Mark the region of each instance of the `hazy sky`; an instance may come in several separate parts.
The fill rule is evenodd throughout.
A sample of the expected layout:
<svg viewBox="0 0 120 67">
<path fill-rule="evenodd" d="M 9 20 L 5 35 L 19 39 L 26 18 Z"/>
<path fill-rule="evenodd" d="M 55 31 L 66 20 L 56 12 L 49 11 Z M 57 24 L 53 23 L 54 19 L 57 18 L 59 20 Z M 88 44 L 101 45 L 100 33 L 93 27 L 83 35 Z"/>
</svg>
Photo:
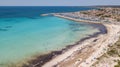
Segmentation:
<svg viewBox="0 0 120 67">
<path fill-rule="evenodd" d="M 120 5 L 120 0 L 0 0 L 0 6 L 81 6 L 96 5 Z"/>
</svg>

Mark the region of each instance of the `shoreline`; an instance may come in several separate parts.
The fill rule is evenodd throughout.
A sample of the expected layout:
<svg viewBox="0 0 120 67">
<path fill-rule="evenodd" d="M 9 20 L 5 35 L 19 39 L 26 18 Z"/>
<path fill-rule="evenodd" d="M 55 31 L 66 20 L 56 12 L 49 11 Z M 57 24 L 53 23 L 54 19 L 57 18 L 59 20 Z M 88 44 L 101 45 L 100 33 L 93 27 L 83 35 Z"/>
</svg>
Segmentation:
<svg viewBox="0 0 120 67">
<path fill-rule="evenodd" d="M 106 33 L 108 34 L 103 34 L 102 36 L 102 34 L 97 37 L 95 37 L 91 38 L 87 40 L 86 39 L 84 43 L 78 46 L 74 46 L 73 48 L 68 50 L 66 53 L 62 54 L 60 55 L 62 56 L 59 56 L 53 59 L 49 62 L 43 65 L 43 67 L 48 67 L 46 66 L 55 67 L 64 67 L 62 66 L 69 67 L 81 67 L 79 66 L 85 67 L 89 67 L 94 63 L 96 62 L 96 58 L 97 58 L 104 54 L 108 48 L 108 46 L 112 45 L 119 39 L 120 33 L 119 35 L 120 31 L 120 29 L 119 25 L 120 27 L 119 23 L 113 23 L 115 22 L 111 23 L 112 22 L 108 23 L 102 22 L 91 21 L 79 19 L 73 18 L 67 16 L 55 14 L 53 15 L 58 17 L 67 19 L 79 22 L 84 22 L 95 24 L 101 24 L 105 26 L 106 27 L 108 32 Z M 83 55 L 83 57 L 86 56 L 85 58 L 81 58 L 73 59 L 76 58 L 77 55 L 80 55 L 75 53 L 80 52 L 84 51 L 83 54 L 85 54 L 85 52 L 87 53 L 88 52 L 88 54 L 84 55 Z M 81 49 L 83 45 L 84 45 L 84 46 L 85 49 L 84 49 Z M 86 46 L 90 47 L 92 47 L 91 49 L 86 47 L 85 46 Z M 86 44 L 88 41 L 89 43 L 86 45 Z M 75 61 L 73 62 L 71 64 L 71 61 Z M 95 44 L 96 45 L 91 45 L 91 44 Z M 86 51 L 84 50 L 86 49 L 87 50 L 88 50 L 88 51 Z M 83 53 L 80 53 L 81 56 L 82 54 Z M 89 52 L 89 51 L 90 51 L 90 55 Z M 77 60 L 79 61 L 76 61 Z"/>
<path fill-rule="evenodd" d="M 105 25 L 101 23 L 95 22 L 91 22 L 84 20 L 80 20 L 72 18 L 59 15 L 54 14 L 54 16 L 66 19 L 78 22 L 83 22 L 93 24 L 98 24 L 99 25 L 100 24 L 104 26 L 105 26 L 106 30 L 106 33 L 102 34 L 97 32 L 98 33 L 93 34 L 92 36 L 87 38 L 83 38 L 83 40 L 79 41 L 81 42 L 76 44 L 78 45 L 75 45 L 71 48 L 70 48 L 64 53 L 59 56 L 54 58 L 49 62 L 48 62 L 41 67 L 49 67 L 47 66 L 52 67 L 56 67 L 60 65 L 58 64 L 64 61 L 69 57 L 75 52 L 80 50 L 81 52 L 81 49 L 86 48 L 84 47 L 88 45 L 83 41 L 86 41 L 93 42 L 97 41 L 97 37 L 102 36 L 100 35 L 104 35 L 108 33 L 107 30 L 108 32 L 106 25 Z M 61 65 L 60 67 L 62 67 Z M 95 34 L 96 34 L 96 35 L 95 36 Z M 62 59 L 62 60 L 61 61 L 61 59 Z M 71 65 L 71 67 L 72 67 L 72 66 Z"/>
<path fill-rule="evenodd" d="M 76 43 L 77 44 L 67 46 L 66 49 L 62 49 L 61 51 L 57 51 L 55 55 L 55 52 L 51 52 L 51 54 L 47 54 L 48 58 L 47 57 L 43 56 L 46 61 L 43 63 L 43 60 L 42 62 L 43 64 L 41 66 L 41 62 L 39 58 L 35 59 L 37 60 L 31 60 L 34 61 L 30 64 L 33 66 L 38 67 L 89 67 L 97 61 L 97 57 L 98 58 L 105 53 L 106 53 L 106 52 L 109 47 L 107 46 L 110 46 L 114 44 L 119 39 L 120 33 L 120 26 L 118 17 L 116 20 L 116 17 L 108 18 L 108 17 L 107 15 L 107 19 L 105 15 L 104 19 L 101 19 L 101 17 L 96 15 L 102 12 L 99 9 L 98 13 L 97 10 L 92 10 L 94 11 L 87 11 L 92 15 L 82 14 L 84 15 L 80 16 L 75 12 L 76 13 L 67 13 L 67 15 L 63 13 L 54 13 L 53 16 L 54 16 L 70 20 L 74 21 L 87 23 L 94 24 L 98 24 L 98 25 L 100 24 L 104 26 L 105 26 L 106 30 L 107 30 L 105 34 L 95 33 L 92 35 L 90 35 L 87 39 L 87 37 Z M 112 9 L 113 8 L 109 8 L 107 9 L 103 9 L 102 11 L 104 10 L 109 12 L 108 15 L 109 15 L 110 12 L 108 11 Z M 95 22 L 93 18 L 97 19 L 97 20 L 97 22 L 96 20 Z M 96 14 L 94 15 L 93 16 L 92 13 L 94 14 L 96 11 Z M 87 20 L 88 19 L 93 19 L 93 21 L 90 20 Z M 81 17 L 85 19 L 80 19 Z M 115 15 L 113 14 L 115 13 L 111 14 L 111 15 Z M 115 14 L 116 16 L 118 15 L 116 14 Z M 102 20 L 100 21 L 98 21 L 98 20 Z M 35 64 L 32 63 L 36 62 L 35 63 Z M 86 18 L 84 17 L 87 17 L 87 19 Z M 105 11 L 104 13 L 106 13 Z M 79 14 L 81 15 L 81 13 Z M 104 15 L 103 13 L 102 15 Z M 76 17 L 77 15 L 77 19 Z M 109 22 L 108 20 L 109 19 Z"/>
<path fill-rule="evenodd" d="M 57 51 L 53 51 L 47 54 L 45 54 L 41 55 L 36 57 L 38 58 L 28 61 L 28 65 L 24 64 L 23 65 L 22 67 L 31 67 L 29 66 L 41 67 L 42 66 L 51 60 L 55 58 L 53 57 L 56 57 L 62 54 L 75 46 L 80 44 L 80 43 L 84 41 L 98 36 L 102 34 L 106 34 L 107 32 L 106 27 L 101 24 L 93 24 L 89 23 L 90 25 L 98 29 L 99 31 L 100 32 L 96 32 L 90 35 L 88 35 L 88 36 L 81 39 L 77 42 L 75 44 L 69 45 L 62 49 Z"/>
</svg>

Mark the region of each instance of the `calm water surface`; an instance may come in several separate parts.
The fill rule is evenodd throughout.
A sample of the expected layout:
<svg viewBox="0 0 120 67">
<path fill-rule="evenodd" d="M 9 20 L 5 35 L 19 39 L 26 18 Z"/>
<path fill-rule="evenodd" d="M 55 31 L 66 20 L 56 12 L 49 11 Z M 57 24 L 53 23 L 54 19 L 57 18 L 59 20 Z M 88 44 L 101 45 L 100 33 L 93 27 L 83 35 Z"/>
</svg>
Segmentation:
<svg viewBox="0 0 120 67">
<path fill-rule="evenodd" d="M 45 13 L 64 12 L 70 12 L 84 10 L 93 9 L 89 7 L 0 7 L 0 67 L 3 66 L 7 67 L 7 64 L 12 63 L 18 62 L 23 60 L 24 59 L 29 58 L 33 56 L 38 54 L 42 54 L 50 52 L 50 51 L 59 50 L 63 48 L 68 45 L 73 44 L 78 41 L 84 37 L 85 37 L 96 32 L 98 32 L 99 31 L 88 24 L 84 23 L 80 23 L 64 19 L 56 17 L 50 16 L 42 17 L 39 15 Z"/>
</svg>

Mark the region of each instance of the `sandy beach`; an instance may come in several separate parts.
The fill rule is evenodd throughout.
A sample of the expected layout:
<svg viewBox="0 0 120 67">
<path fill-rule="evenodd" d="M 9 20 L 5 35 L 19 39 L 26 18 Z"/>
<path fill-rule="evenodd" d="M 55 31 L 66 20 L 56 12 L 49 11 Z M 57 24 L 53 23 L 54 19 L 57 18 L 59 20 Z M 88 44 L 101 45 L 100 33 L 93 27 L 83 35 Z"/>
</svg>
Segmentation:
<svg viewBox="0 0 120 67">
<path fill-rule="evenodd" d="M 55 16 L 67 19 L 72 20 L 79 22 L 83 22 L 92 23 L 102 24 L 107 28 L 107 32 L 106 34 L 102 34 L 96 37 L 91 38 L 86 40 L 71 48 L 65 52 L 55 57 L 50 61 L 44 64 L 42 67 L 55 67 L 53 66 L 58 67 L 89 67 L 98 60 L 96 59 L 98 58 L 106 52 L 108 48 L 108 46 L 112 45 L 119 39 L 120 33 L 120 24 L 109 23 L 99 22 L 90 21 L 86 20 L 78 19 L 73 18 L 64 16 L 62 15 L 54 14 L 54 16 Z"/>
<path fill-rule="evenodd" d="M 27 65 L 23 65 L 23 67 L 31 67 L 29 66 L 36 67 L 91 67 L 94 63 L 98 61 L 98 58 L 102 56 L 102 55 L 106 53 L 110 46 L 114 45 L 118 40 L 120 36 L 120 22 L 119 18 L 120 10 L 119 8 L 100 8 L 102 9 L 95 10 L 91 10 L 79 12 L 61 13 L 57 13 L 43 14 L 43 16 L 51 15 L 62 18 L 78 22 L 78 23 L 81 22 L 93 24 L 97 25 L 100 32 L 97 32 L 92 35 L 87 36 L 89 37 L 84 38 L 76 43 L 72 45 L 69 45 L 64 48 L 63 49 L 58 51 L 54 51 L 50 53 L 45 55 L 39 56 L 35 59 L 30 61 L 31 62 Z M 105 27 L 103 28 L 104 30 L 103 29 L 102 31 L 102 27 Z M 99 27 L 99 26 L 103 26 L 101 27 Z"/>
</svg>

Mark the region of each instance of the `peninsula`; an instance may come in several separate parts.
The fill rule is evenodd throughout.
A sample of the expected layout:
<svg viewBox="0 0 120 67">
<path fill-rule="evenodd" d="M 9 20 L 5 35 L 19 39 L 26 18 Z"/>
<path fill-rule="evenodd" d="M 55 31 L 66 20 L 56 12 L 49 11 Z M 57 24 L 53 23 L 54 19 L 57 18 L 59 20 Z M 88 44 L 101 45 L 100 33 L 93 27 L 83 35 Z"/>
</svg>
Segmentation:
<svg viewBox="0 0 120 67">
<path fill-rule="evenodd" d="M 65 48 L 59 51 L 54 51 L 49 54 L 37 57 L 37 58 L 31 61 L 27 65 L 23 65 L 23 67 L 28 67 L 32 66 L 37 67 L 103 67 L 101 66 L 113 67 L 117 65 L 117 62 L 114 62 L 114 60 L 118 61 L 118 65 L 119 63 L 120 53 L 119 51 L 120 48 L 115 48 L 119 50 L 113 51 L 113 50 L 114 44 L 119 40 L 120 34 L 120 8 L 116 7 L 101 7 L 103 8 L 98 8 L 90 10 L 84 11 L 73 12 L 65 13 L 59 13 L 43 14 L 42 16 L 52 15 L 58 17 L 71 20 L 78 22 L 82 22 L 86 23 L 95 24 L 102 25 L 102 27 L 105 27 L 104 30 L 99 29 L 103 32 L 99 32 L 89 36 L 90 37 L 85 38 L 73 45 L 68 46 Z M 105 63 L 100 62 L 106 59 L 104 59 L 100 58 L 105 55 L 103 54 L 110 53 L 108 54 L 115 53 L 117 51 L 116 56 L 117 57 L 112 57 L 113 58 L 112 61 L 110 56 L 110 58 L 107 58 L 107 60 L 109 59 L 109 61 Z M 117 44 L 118 47 L 120 44 Z"/>
<path fill-rule="evenodd" d="M 106 34 L 102 34 L 98 36 L 88 39 L 80 43 L 77 43 L 80 45 L 77 45 L 71 48 L 67 51 L 55 57 L 50 61 L 44 64 L 43 67 L 54 67 L 52 66 L 59 67 L 88 67 L 92 66 L 95 62 L 100 61 L 97 59 L 107 52 L 111 45 L 112 47 L 118 40 L 120 36 L 120 8 L 105 7 L 105 8 L 103 7 L 101 8 L 90 10 L 78 12 L 62 13 L 55 13 L 52 15 L 59 17 L 75 21 L 80 22 L 84 22 L 96 24 L 101 24 L 105 26 L 107 30 L 107 33 Z M 112 67 L 108 64 L 105 64 L 109 67 Z M 112 63 L 112 66 L 116 65 L 114 64 L 116 63 Z M 117 60 L 119 60 L 118 58 Z M 119 53 L 120 55 L 120 52 Z"/>
</svg>

